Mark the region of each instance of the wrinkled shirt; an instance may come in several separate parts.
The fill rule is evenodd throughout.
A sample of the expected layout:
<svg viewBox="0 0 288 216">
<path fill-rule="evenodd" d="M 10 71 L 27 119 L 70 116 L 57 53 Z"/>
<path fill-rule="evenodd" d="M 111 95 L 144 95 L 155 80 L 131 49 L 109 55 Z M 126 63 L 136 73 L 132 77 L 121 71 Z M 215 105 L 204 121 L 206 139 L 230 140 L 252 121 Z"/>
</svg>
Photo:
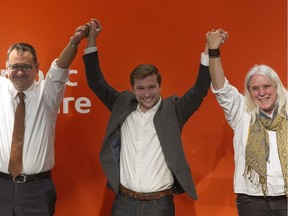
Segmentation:
<svg viewBox="0 0 288 216">
<path fill-rule="evenodd" d="M 69 70 L 59 68 L 54 60 L 44 80 L 36 82 L 36 80 L 25 92 L 25 130 L 23 148 L 23 168 L 22 173 L 27 174 L 33 174 L 46 171 L 52 169 L 55 163 L 54 156 L 54 149 L 55 129 L 58 110 L 64 95 L 65 89 L 65 84 L 68 80 Z M 10 80 L 0 76 L 0 172 L 8 173 L 8 167 L 10 158 L 10 154 L 15 112 L 17 106 L 19 102 L 17 95 L 17 91 Z"/>
<path fill-rule="evenodd" d="M 216 90 L 214 89 L 212 83 L 211 86 L 212 91 L 216 96 L 217 100 L 220 106 L 223 108 L 227 122 L 234 131 L 233 145 L 234 149 L 235 172 L 234 173 L 234 193 L 241 193 L 258 196 L 263 196 L 261 185 L 257 186 L 251 184 L 248 179 L 243 176 L 245 168 L 245 150 L 249 132 L 249 127 L 251 119 L 251 115 L 246 112 L 245 99 L 243 95 L 239 93 L 237 89 L 233 86 L 229 84 L 228 80 L 225 77 L 225 83 L 223 88 Z M 269 163 L 267 163 L 267 178 L 268 196 L 274 196 L 285 195 L 284 190 L 284 180 L 280 162 L 277 148 L 276 133 L 275 131 L 268 131 L 270 147 L 269 158 Z"/>
</svg>

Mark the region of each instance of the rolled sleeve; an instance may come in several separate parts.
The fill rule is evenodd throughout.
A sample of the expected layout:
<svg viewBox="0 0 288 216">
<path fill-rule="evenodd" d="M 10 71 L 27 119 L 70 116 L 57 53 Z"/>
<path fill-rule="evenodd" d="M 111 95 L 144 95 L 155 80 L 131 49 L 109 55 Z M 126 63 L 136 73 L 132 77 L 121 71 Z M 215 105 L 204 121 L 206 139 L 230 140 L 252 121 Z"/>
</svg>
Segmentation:
<svg viewBox="0 0 288 216">
<path fill-rule="evenodd" d="M 228 123 L 232 128 L 234 130 L 237 126 L 241 120 L 241 116 L 242 116 L 245 110 L 245 103 L 244 96 L 238 92 L 238 91 L 234 86 L 230 85 L 227 79 L 225 77 L 225 82 L 223 88 L 217 90 L 213 88 L 212 83 L 211 86 L 212 91 L 216 96 L 216 98 L 219 104 L 222 108 L 224 111 L 226 119 Z"/>
<path fill-rule="evenodd" d="M 229 84 L 229 82 L 226 78 L 225 76 L 225 80 L 224 85 L 221 89 L 217 89 L 217 91 L 213 86 L 212 81 L 211 84 L 211 91 L 215 94 L 227 94 L 229 91 L 231 87 Z"/>
<path fill-rule="evenodd" d="M 57 111 L 64 96 L 66 84 L 67 80 L 68 82 L 69 74 L 69 69 L 63 69 L 59 67 L 56 62 L 57 60 L 56 58 L 52 63 L 50 68 L 46 76 L 45 81 L 45 100 L 52 110 Z"/>
<path fill-rule="evenodd" d="M 48 78 L 52 80 L 53 81 L 57 81 L 63 83 L 64 81 L 64 83 L 68 81 L 69 73 L 69 69 L 65 69 L 61 68 L 57 65 L 57 59 L 55 59 L 52 63 L 46 77 L 46 79 Z"/>
</svg>

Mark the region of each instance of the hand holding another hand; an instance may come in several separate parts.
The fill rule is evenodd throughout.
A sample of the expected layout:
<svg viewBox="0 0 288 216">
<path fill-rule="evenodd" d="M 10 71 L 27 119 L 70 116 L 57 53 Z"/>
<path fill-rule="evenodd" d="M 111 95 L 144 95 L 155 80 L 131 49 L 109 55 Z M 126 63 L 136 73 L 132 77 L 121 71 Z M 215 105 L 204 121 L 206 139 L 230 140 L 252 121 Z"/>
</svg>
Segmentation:
<svg viewBox="0 0 288 216">
<path fill-rule="evenodd" d="M 206 34 L 206 40 L 208 44 L 208 48 L 211 49 L 218 49 L 228 38 L 228 32 L 227 32 L 220 28 L 220 29 L 209 31 Z"/>
</svg>

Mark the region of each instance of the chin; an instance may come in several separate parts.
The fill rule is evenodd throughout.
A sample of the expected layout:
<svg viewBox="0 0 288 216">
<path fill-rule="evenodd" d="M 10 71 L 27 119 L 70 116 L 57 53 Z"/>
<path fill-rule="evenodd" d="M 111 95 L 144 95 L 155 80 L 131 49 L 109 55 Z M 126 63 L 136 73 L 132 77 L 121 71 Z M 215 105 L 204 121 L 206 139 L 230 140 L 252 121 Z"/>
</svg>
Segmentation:
<svg viewBox="0 0 288 216">
<path fill-rule="evenodd" d="M 264 112 L 265 110 L 265 112 L 270 114 L 273 110 L 273 107 L 260 107 Z"/>
</svg>

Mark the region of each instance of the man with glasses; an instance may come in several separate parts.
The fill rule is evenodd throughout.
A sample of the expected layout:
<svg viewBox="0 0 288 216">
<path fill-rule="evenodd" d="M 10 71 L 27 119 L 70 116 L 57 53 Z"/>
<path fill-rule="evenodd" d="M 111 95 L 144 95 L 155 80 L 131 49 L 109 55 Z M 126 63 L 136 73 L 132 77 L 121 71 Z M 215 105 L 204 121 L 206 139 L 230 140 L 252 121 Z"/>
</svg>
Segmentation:
<svg viewBox="0 0 288 216">
<path fill-rule="evenodd" d="M 54 215 L 55 210 L 56 194 L 55 188 L 51 176 L 51 171 L 55 163 L 54 158 L 54 150 L 55 126 L 59 107 L 64 95 L 65 88 L 65 84 L 68 80 L 69 72 L 68 68 L 75 57 L 78 49 L 77 46 L 80 41 L 87 36 L 88 31 L 88 27 L 84 25 L 77 28 L 66 47 L 62 51 L 58 58 L 53 61 L 45 79 L 36 81 L 39 70 L 39 64 L 37 58 L 35 49 L 30 45 L 25 43 L 18 43 L 11 46 L 8 51 L 6 66 L 8 78 L 0 77 L 0 195 L 0 211 L 1 216 L 36 215 L 43 216 Z"/>
</svg>

